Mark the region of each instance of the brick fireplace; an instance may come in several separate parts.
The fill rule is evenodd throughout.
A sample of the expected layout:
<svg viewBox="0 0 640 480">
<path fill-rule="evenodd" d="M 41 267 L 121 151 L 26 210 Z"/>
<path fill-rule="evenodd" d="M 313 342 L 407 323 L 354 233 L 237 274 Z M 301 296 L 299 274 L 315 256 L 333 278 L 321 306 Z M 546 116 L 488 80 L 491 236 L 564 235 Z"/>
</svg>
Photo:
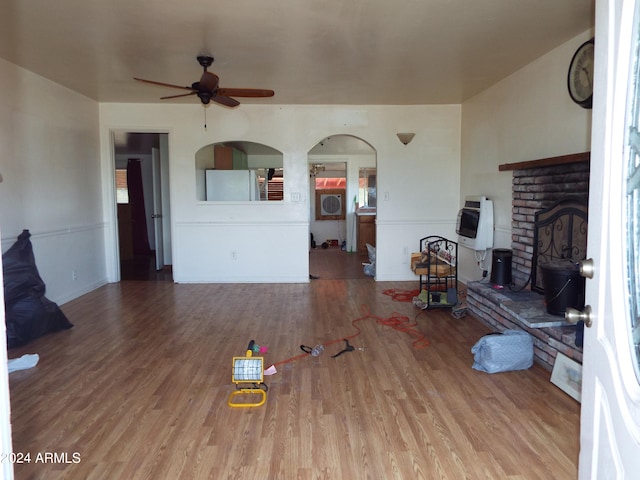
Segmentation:
<svg viewBox="0 0 640 480">
<path fill-rule="evenodd" d="M 556 355 L 560 352 L 581 363 L 583 350 L 575 345 L 576 327 L 568 325 L 562 317 L 547 314 L 542 294 L 531 291 L 530 277 L 534 252 L 535 223 L 536 213 L 548 207 L 569 195 L 587 200 L 589 187 L 589 153 L 583 153 L 499 166 L 501 171 L 512 171 L 512 273 L 514 289 L 496 289 L 487 281 L 469 282 L 467 298 L 470 312 L 495 331 L 502 331 L 508 328 L 524 329 L 534 337 L 534 353 L 536 362 L 551 371 Z"/>
<path fill-rule="evenodd" d="M 531 271 L 531 263 L 534 247 L 533 242 L 535 213 L 547 207 L 570 194 L 577 197 L 588 198 L 589 182 L 589 162 L 588 157 L 575 157 L 576 163 L 564 163 L 539 167 L 519 168 L 513 170 L 512 189 L 512 233 L 513 267 L 512 274 L 517 285 L 524 285 Z"/>
</svg>

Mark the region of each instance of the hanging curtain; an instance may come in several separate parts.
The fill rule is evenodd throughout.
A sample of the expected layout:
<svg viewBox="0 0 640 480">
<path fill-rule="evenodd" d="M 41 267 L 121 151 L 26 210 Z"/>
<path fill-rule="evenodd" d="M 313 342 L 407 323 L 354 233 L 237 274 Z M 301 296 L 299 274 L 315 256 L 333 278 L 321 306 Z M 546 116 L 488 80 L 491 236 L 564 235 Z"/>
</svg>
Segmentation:
<svg viewBox="0 0 640 480">
<path fill-rule="evenodd" d="M 137 159 L 129 159 L 127 166 L 127 185 L 131 210 L 133 242 L 133 253 L 140 255 L 151 255 L 151 250 L 149 244 L 144 199 L 144 195 L 142 179 L 141 162 Z"/>
</svg>

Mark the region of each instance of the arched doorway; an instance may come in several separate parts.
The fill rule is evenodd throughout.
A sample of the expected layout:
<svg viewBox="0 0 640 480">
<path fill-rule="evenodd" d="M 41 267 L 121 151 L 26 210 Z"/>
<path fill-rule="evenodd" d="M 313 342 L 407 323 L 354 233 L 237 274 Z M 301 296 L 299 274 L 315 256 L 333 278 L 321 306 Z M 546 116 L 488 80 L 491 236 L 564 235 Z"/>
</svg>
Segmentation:
<svg viewBox="0 0 640 480">
<path fill-rule="evenodd" d="M 375 248 L 376 188 L 376 171 L 377 159 L 375 149 L 365 141 L 352 135 L 337 134 L 322 139 L 308 152 L 310 215 L 310 256 L 309 271 L 312 278 L 336 279 L 355 278 L 369 278 L 373 276 L 371 267 L 365 275 L 362 263 L 368 263 L 369 257 L 366 242 Z"/>
</svg>

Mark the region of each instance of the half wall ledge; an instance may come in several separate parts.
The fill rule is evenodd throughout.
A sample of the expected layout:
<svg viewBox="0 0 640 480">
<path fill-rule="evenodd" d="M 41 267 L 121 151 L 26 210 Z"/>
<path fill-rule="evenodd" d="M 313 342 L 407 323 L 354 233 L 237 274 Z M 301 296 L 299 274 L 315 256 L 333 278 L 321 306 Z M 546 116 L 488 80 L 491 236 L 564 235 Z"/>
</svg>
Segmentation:
<svg viewBox="0 0 640 480">
<path fill-rule="evenodd" d="M 505 289 L 496 289 L 488 282 L 475 281 L 467 283 L 467 300 L 469 311 L 483 323 L 496 332 L 501 332 L 507 329 L 514 329 L 523 330 L 532 335 L 534 339 L 534 360 L 551 372 L 558 352 L 582 364 L 582 348 L 575 345 L 576 335 L 576 326 L 567 323 L 563 317 L 555 316 L 547 313 L 543 295 L 527 290 L 516 292 Z"/>
</svg>

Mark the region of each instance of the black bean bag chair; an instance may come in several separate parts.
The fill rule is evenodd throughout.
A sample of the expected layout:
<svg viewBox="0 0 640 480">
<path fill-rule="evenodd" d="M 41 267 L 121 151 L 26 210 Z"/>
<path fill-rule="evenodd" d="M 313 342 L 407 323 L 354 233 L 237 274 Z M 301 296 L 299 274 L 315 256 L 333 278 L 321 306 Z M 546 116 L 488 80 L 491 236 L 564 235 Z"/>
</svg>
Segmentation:
<svg viewBox="0 0 640 480">
<path fill-rule="evenodd" d="M 13 246 L 2 255 L 2 260 L 4 283 L 4 293 L 7 345 L 9 349 L 21 346 L 42 335 L 73 327 L 65 315 L 57 305 L 45 297 L 46 286 L 39 274 L 35 262 L 29 231 L 24 229 Z"/>
</svg>

